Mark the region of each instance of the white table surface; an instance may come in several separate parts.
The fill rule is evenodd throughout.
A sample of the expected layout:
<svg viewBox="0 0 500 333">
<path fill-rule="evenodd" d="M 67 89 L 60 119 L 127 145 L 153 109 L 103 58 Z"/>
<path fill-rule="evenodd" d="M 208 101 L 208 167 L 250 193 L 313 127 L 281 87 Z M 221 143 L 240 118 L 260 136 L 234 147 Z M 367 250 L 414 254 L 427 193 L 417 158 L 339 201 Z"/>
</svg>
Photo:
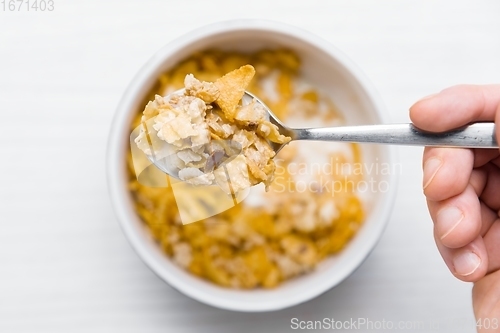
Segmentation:
<svg viewBox="0 0 500 333">
<path fill-rule="evenodd" d="M 427 328 L 407 331 L 472 332 L 472 316 L 470 299 L 471 285 L 454 280 L 442 261 L 432 240 L 432 226 L 421 190 L 420 148 L 399 148 L 403 170 L 394 212 L 379 244 L 363 265 L 341 285 L 312 301 L 289 309 L 272 313 L 252 314 L 228 312 L 198 303 L 175 291 L 149 270 L 128 244 L 111 209 L 105 178 L 105 146 L 114 110 L 125 88 L 139 68 L 161 46 L 189 30 L 215 21 L 239 18 L 264 18 L 289 23 L 310 31 L 330 41 L 346 53 L 363 69 L 382 95 L 394 122 L 407 122 L 409 105 L 420 97 L 458 83 L 491 83 L 500 81 L 500 1 L 349 0 L 337 1 L 318 0 L 298 1 L 287 0 L 247 1 L 212 0 L 84 1 L 56 0 L 54 12 L 0 12 L 0 332 L 287 332 L 293 317 L 305 320 L 364 318 L 374 321 L 386 320 L 424 322 Z"/>
</svg>

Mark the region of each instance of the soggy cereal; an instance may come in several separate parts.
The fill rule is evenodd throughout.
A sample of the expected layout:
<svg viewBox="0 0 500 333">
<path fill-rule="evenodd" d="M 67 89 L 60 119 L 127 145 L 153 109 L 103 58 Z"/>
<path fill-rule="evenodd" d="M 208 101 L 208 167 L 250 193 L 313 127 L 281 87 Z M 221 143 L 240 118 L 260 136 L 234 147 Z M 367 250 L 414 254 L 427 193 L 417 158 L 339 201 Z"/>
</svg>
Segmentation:
<svg viewBox="0 0 500 333">
<path fill-rule="evenodd" d="M 287 50 L 260 50 L 250 54 L 213 50 L 196 53 L 159 77 L 158 84 L 147 98 L 152 101 L 132 124 L 132 128 L 139 126 L 143 120 L 158 117 L 158 137 L 180 148 L 177 155 L 183 178 L 203 184 L 220 182 L 228 176 L 216 171 L 210 173 L 202 172 L 198 166 L 207 158 L 206 152 L 185 144 L 189 141 L 203 145 L 211 142 L 216 145 L 229 138 L 239 143 L 243 151 L 242 158 L 235 162 L 230 176 L 234 186 L 243 188 L 259 183 L 265 184 L 252 187 L 254 201 L 248 199 L 217 215 L 195 223 L 183 225 L 178 210 L 185 202 L 180 202 L 171 187 L 148 187 L 138 182 L 129 157 L 130 180 L 129 185 L 138 213 L 162 249 L 177 265 L 202 278 L 229 288 L 272 288 L 288 280 L 311 271 L 324 259 L 341 251 L 362 225 L 364 218 L 362 203 L 354 189 L 356 183 L 362 180 L 361 175 L 347 172 L 345 166 L 361 162 L 361 155 L 357 144 L 343 144 L 343 150 L 331 153 L 329 170 L 320 169 L 307 175 L 319 185 L 323 181 L 335 181 L 342 188 L 334 194 L 321 186 L 302 188 L 300 165 L 308 159 L 300 148 L 310 146 L 301 142 L 285 147 L 275 158 L 267 140 L 281 143 L 285 140 L 255 106 L 233 107 L 245 89 L 259 97 L 278 117 L 286 122 L 297 117 L 301 119 L 321 119 L 324 123 L 342 120 L 331 100 L 312 86 L 303 83 L 299 75 L 300 61 L 296 54 Z M 186 86 L 186 96 L 172 103 L 154 95 L 165 96 L 179 89 Z M 143 137 L 137 142 L 146 153 L 150 147 Z M 218 79 L 233 70 L 241 70 L 224 78 Z M 221 145 L 216 150 L 230 149 Z"/>
</svg>

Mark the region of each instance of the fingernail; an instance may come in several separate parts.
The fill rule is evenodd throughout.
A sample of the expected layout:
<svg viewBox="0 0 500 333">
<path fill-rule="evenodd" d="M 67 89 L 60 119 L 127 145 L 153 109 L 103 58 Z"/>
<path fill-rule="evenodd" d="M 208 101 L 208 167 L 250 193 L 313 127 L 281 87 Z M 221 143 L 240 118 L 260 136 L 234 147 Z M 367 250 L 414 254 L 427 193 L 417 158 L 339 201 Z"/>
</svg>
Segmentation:
<svg viewBox="0 0 500 333">
<path fill-rule="evenodd" d="M 481 260 L 475 253 L 468 251 L 464 252 L 461 252 L 455 255 L 453 262 L 455 273 L 462 276 L 468 276 L 472 274 L 477 270 L 481 263 Z"/>
<path fill-rule="evenodd" d="M 421 98 L 421 99 L 416 102 L 418 102 L 430 99 L 439 94 L 437 93 L 433 93 L 435 94 L 431 94 Z"/>
<path fill-rule="evenodd" d="M 450 206 L 451 207 L 446 207 L 440 210 L 437 215 L 437 219 L 436 223 L 438 224 L 440 230 L 445 230 L 444 234 L 440 238 L 441 240 L 450 234 L 463 219 L 464 215 L 462 211 L 456 207 Z"/>
<path fill-rule="evenodd" d="M 423 169 L 423 189 L 425 190 L 432 181 L 434 177 L 440 168 L 442 164 L 442 160 L 436 157 L 430 157 L 425 163 Z"/>
</svg>

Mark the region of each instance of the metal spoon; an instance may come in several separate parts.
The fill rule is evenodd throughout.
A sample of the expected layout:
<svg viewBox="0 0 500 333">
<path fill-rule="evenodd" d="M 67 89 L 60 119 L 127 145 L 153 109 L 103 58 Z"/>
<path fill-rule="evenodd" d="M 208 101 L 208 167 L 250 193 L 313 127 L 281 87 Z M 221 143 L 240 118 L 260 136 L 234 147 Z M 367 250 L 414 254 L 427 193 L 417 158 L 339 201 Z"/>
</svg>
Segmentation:
<svg viewBox="0 0 500 333">
<path fill-rule="evenodd" d="M 242 102 L 245 106 L 253 100 L 262 105 L 269 115 L 269 121 L 277 126 L 281 134 L 291 137 L 292 141 L 301 140 L 345 142 L 372 143 L 398 145 L 431 146 L 473 148 L 499 148 L 495 135 L 495 124 L 491 122 L 474 123 L 448 132 L 436 133 L 427 132 L 417 128 L 412 124 L 396 124 L 374 125 L 346 126 L 315 128 L 290 128 L 283 124 L 265 104 L 251 93 L 245 92 Z M 158 159 L 153 155 L 148 155 L 149 160 L 163 172 L 178 179 L 178 169 L 166 158 Z M 271 143 L 271 147 L 277 154 L 286 144 Z M 184 91 L 180 90 L 172 94 L 178 94 Z"/>
</svg>

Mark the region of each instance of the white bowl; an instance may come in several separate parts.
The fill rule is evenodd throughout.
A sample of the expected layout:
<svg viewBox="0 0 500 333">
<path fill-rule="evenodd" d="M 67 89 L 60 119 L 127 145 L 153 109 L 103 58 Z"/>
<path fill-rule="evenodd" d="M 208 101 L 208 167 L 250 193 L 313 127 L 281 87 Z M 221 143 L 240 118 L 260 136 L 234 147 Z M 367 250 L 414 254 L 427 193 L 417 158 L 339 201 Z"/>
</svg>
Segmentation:
<svg viewBox="0 0 500 333">
<path fill-rule="evenodd" d="M 348 124 L 384 123 L 385 115 L 383 104 L 368 80 L 346 56 L 327 42 L 311 34 L 293 27 L 268 21 L 240 20 L 216 23 L 193 31 L 171 42 L 155 54 L 138 73 L 128 87 L 117 109 L 112 125 L 108 149 L 107 173 L 110 195 L 115 212 L 127 237 L 139 255 L 154 272 L 172 286 L 187 295 L 201 302 L 224 309 L 249 312 L 258 312 L 282 309 L 310 300 L 335 286 L 351 274 L 363 261 L 376 244 L 388 220 L 396 190 L 396 174 L 379 172 L 371 177 L 384 187 L 379 192 L 368 198 L 366 206 L 366 219 L 361 229 L 341 253 L 325 260 L 311 273 L 285 282 L 274 289 L 238 290 L 223 288 L 195 276 L 175 265 L 161 250 L 134 210 L 134 205 L 127 187 L 126 159 L 131 121 L 142 106 L 143 99 L 156 81 L 159 74 L 173 66 L 179 61 L 196 51 L 208 48 L 219 48 L 249 51 L 261 48 L 286 47 L 295 51 L 302 59 L 302 74 L 308 81 L 330 93 L 338 108 L 344 112 Z M 389 166 L 394 165 L 394 152 L 389 146 L 362 146 L 364 162 Z"/>
</svg>

